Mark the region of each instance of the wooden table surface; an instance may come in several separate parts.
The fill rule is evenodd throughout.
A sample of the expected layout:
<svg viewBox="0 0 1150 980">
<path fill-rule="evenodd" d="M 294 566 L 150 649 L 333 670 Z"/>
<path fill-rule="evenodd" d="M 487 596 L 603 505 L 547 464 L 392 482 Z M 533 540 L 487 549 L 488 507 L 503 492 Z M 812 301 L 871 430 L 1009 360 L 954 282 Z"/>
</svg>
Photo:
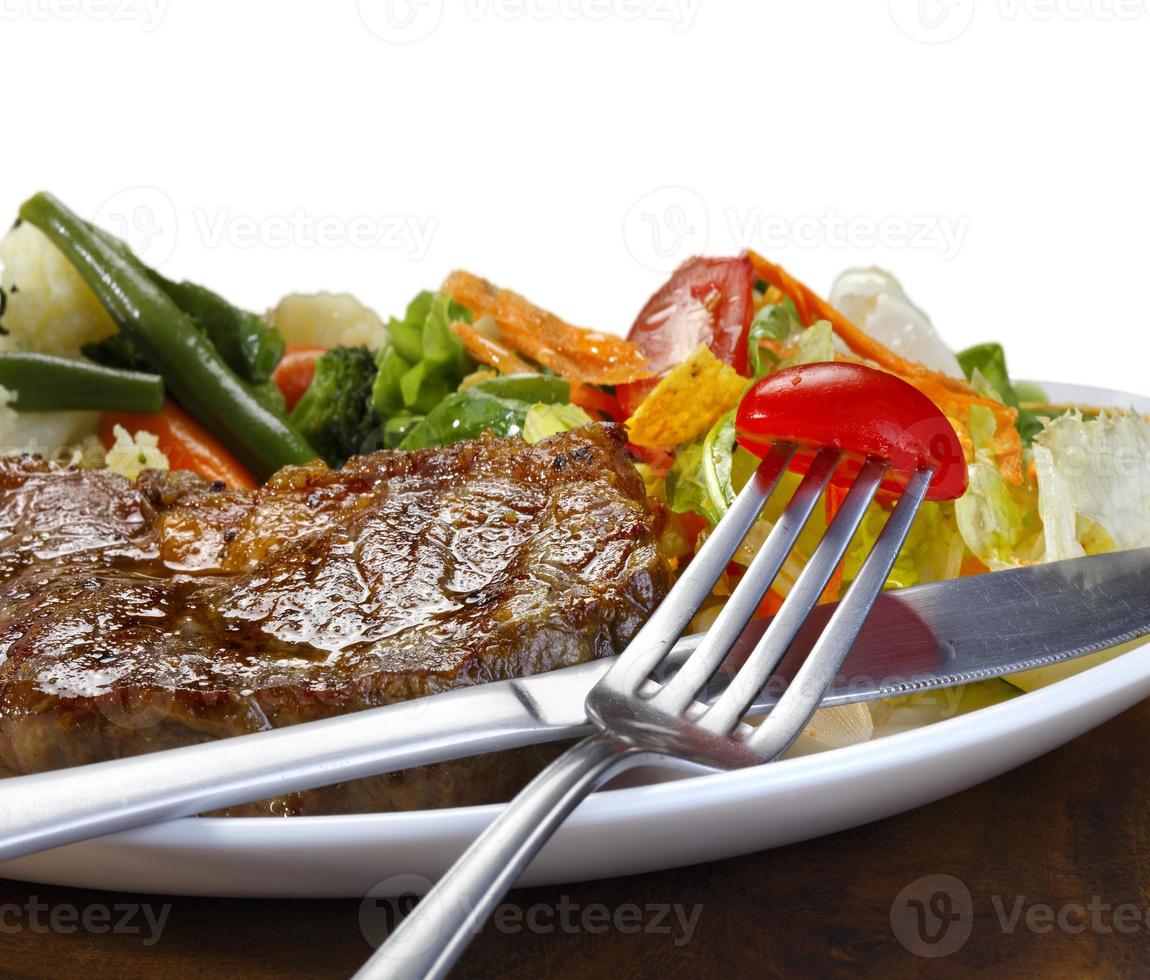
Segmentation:
<svg viewBox="0 0 1150 980">
<path fill-rule="evenodd" d="M 1150 706 L 1150 701 L 1038 761 L 959 795 L 901 816 L 825 838 L 738 859 L 623 879 L 518 891 L 510 895 L 501 929 L 489 923 L 455 973 L 461 977 L 736 977 L 752 972 L 786 976 L 967 976 L 977 970 L 1010 977 L 1150 976 L 1150 764 Z M 130 896 L 0 881 L 0 976 L 49 978 L 348 977 L 370 951 L 359 924 L 359 902 L 222 900 Z M 144 945 L 150 931 L 140 915 L 140 932 L 97 935 L 69 925 L 87 911 L 95 928 L 102 928 L 100 908 L 141 902 L 172 905 L 158 942 Z M 907 949 L 918 949 L 947 955 L 926 958 Z"/>
</svg>

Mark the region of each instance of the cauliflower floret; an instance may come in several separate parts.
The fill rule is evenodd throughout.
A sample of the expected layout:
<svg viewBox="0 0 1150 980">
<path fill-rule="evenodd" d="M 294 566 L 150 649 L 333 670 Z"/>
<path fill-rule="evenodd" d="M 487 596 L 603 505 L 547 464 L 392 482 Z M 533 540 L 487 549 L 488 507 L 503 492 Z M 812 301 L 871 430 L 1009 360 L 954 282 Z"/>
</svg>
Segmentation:
<svg viewBox="0 0 1150 980">
<path fill-rule="evenodd" d="M 158 439 L 156 435 L 145 430 L 139 431 L 133 436 L 119 424 L 113 428 L 115 443 L 105 456 L 105 464 L 108 469 L 134 481 L 144 469 L 167 470 L 171 467 L 168 458 L 158 447 Z"/>
<path fill-rule="evenodd" d="M 14 455 L 26 452 L 40 454 L 46 458 L 66 463 L 73 462 L 86 466 L 99 465 L 90 442 L 95 434 L 100 416 L 98 412 L 64 412 L 20 413 L 13 407 L 17 399 L 16 393 L 0 386 L 0 455 Z M 81 461 L 73 458 L 78 447 L 82 455 Z"/>
<path fill-rule="evenodd" d="M 65 257 L 42 232 L 27 222 L 21 222 L 0 243 L 0 284 L 5 295 L 0 324 L 8 334 L 0 337 L 0 349 L 23 350 L 66 356 L 78 356 L 82 345 L 105 338 L 117 331 L 116 325 L 90 289 Z"/>
<path fill-rule="evenodd" d="M 381 349 L 387 342 L 387 329 L 378 315 L 349 294 L 318 293 L 314 294 L 293 294 L 282 299 L 278 306 L 264 316 L 268 325 L 280 331 L 288 344 L 330 347 L 343 346 L 348 347 L 365 346 L 372 350 Z"/>
</svg>

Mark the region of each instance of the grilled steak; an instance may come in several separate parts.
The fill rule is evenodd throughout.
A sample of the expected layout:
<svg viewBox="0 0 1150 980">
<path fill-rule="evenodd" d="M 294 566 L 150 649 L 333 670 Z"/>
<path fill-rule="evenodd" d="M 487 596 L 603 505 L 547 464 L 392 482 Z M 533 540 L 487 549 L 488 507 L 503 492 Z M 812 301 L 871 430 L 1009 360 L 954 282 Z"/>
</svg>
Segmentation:
<svg viewBox="0 0 1150 980">
<path fill-rule="evenodd" d="M 37 772 L 298 723 L 467 685 L 552 669 L 619 652 L 666 592 L 671 573 L 657 551 L 657 523 L 617 426 L 593 425 L 530 446 L 520 440 L 483 439 L 418 453 L 380 452 L 331 472 L 321 464 L 284 469 L 258 492 L 228 490 L 187 473 L 145 473 L 136 484 L 106 472 L 70 470 L 26 457 L 0 462 L 0 769 Z M 239 813 L 313 813 L 400 809 L 493 801 L 513 792 L 532 775 L 549 750 L 522 750 L 374 778 L 238 808 Z"/>
</svg>

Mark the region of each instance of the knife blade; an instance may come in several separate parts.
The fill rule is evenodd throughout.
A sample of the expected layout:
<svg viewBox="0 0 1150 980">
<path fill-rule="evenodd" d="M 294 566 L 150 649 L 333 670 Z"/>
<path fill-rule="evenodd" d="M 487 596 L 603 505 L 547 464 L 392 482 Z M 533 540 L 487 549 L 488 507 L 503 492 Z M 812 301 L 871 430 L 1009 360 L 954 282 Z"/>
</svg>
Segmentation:
<svg viewBox="0 0 1150 980">
<path fill-rule="evenodd" d="M 525 678 L 482 685 L 290 727 L 66 770 L 0 779 L 0 860 L 161 820 L 415 766 L 577 736 L 591 729 L 582 707 L 587 693 L 612 662 L 604 660 Z M 1150 548 L 934 583 L 882 595 L 822 705 L 833 706 L 946 687 L 1031 669 L 1114 647 L 1150 634 Z M 818 608 L 755 705 L 761 713 L 776 703 L 834 606 Z M 742 635 L 722 669 L 737 665 L 770 624 L 756 621 Z M 698 643 L 698 636 L 681 639 L 674 654 L 684 659 Z M 713 684 L 722 687 L 722 671 Z"/>
<path fill-rule="evenodd" d="M 884 593 L 876 603 L 830 690 L 823 696 L 822 707 L 870 701 L 1009 675 L 1095 653 L 1150 635 L 1150 548 L 1007 570 Z M 599 662 L 507 682 L 538 717 L 550 725 L 574 724 L 583 717 L 582 705 L 587 692 L 609 667 L 609 662 Z M 785 692 L 837 605 L 816 607 L 751 711 L 767 712 Z M 770 626 L 770 619 L 749 623 L 703 698 L 713 699 Z M 701 640 L 700 634 L 681 639 L 669 661 L 668 672 L 687 658 Z"/>
</svg>

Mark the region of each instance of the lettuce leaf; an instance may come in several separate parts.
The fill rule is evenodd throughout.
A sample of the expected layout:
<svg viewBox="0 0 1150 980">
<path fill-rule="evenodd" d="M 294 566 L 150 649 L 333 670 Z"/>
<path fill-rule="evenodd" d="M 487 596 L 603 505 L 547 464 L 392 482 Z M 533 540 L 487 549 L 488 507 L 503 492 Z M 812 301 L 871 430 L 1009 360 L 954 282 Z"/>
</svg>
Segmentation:
<svg viewBox="0 0 1150 980">
<path fill-rule="evenodd" d="M 1038 482 L 1039 510 L 1044 524 L 1045 559 L 1051 561 L 1112 549 L 1123 550 L 1150 546 L 1150 423 L 1137 414 L 1106 413 L 1089 421 L 1076 412 L 1050 421 L 1034 440 L 1033 450 Z"/>
<path fill-rule="evenodd" d="M 769 346 L 764 346 L 764 340 L 774 345 L 785 345 L 792 337 L 802 332 L 802 326 L 792 301 L 788 298 L 781 303 L 766 305 L 759 309 L 752 321 L 748 336 L 748 359 L 753 378 L 759 378 L 774 371 L 779 365 L 780 359 Z"/>
<path fill-rule="evenodd" d="M 1010 378 L 1004 350 L 999 343 L 984 343 L 961 352 L 956 356 L 968 379 L 979 392 L 995 397 L 1018 411 L 1016 426 L 1025 446 L 1030 446 L 1034 438 L 1044 427 L 1044 418 L 1063 414 L 1058 410 L 1024 407 L 1023 403 L 1046 403 L 1046 395 L 1038 386 L 1024 382 L 1014 383 Z"/>
<path fill-rule="evenodd" d="M 719 419 L 704 438 L 683 446 L 676 452 L 674 463 L 666 478 L 666 494 L 670 509 L 678 513 L 694 512 L 705 518 L 712 524 L 717 524 L 735 499 L 736 491 L 733 481 L 734 458 L 737 448 L 735 433 L 735 412 L 730 412 Z"/>
<path fill-rule="evenodd" d="M 398 447 L 404 450 L 423 449 L 447 445 L 477 437 L 487 430 L 504 437 L 522 434 L 529 412 L 536 403 L 552 404 L 565 403 L 569 397 L 570 384 L 556 377 L 536 374 L 523 374 L 498 377 L 477 383 L 444 398 L 404 435 Z"/>
<path fill-rule="evenodd" d="M 820 320 L 813 324 L 798 336 L 789 353 L 779 364 L 779 369 L 794 367 L 805 364 L 834 361 L 835 357 L 835 337 L 830 321 Z"/>
<path fill-rule="evenodd" d="M 975 461 L 968 468 L 968 490 L 955 504 L 955 516 L 958 530 L 969 551 L 992 571 L 1016 566 L 1023 561 L 1020 550 L 1033 523 L 1032 511 L 1019 492 L 1004 480 L 992 452 L 978 448 Z"/>
<path fill-rule="evenodd" d="M 555 404 L 535 403 L 527 413 L 523 427 L 523 439 L 530 444 L 534 444 L 550 436 L 559 434 L 592 422 L 590 417 L 581 407 L 570 404 Z"/>
<path fill-rule="evenodd" d="M 1019 405 L 1019 399 L 1015 389 L 1010 380 L 1003 347 L 997 343 L 986 343 L 966 349 L 956 355 L 967 379 L 973 381 L 976 370 L 988 382 L 991 388 L 1005 404 L 1016 409 Z"/>
<path fill-rule="evenodd" d="M 964 555 L 964 543 L 957 529 L 952 506 L 926 501 L 921 508 L 883 588 L 905 588 L 958 576 Z M 852 541 L 845 558 L 843 572 L 844 584 L 849 584 L 856 578 L 875 541 L 889 518 L 890 512 L 872 503 Z"/>
</svg>

